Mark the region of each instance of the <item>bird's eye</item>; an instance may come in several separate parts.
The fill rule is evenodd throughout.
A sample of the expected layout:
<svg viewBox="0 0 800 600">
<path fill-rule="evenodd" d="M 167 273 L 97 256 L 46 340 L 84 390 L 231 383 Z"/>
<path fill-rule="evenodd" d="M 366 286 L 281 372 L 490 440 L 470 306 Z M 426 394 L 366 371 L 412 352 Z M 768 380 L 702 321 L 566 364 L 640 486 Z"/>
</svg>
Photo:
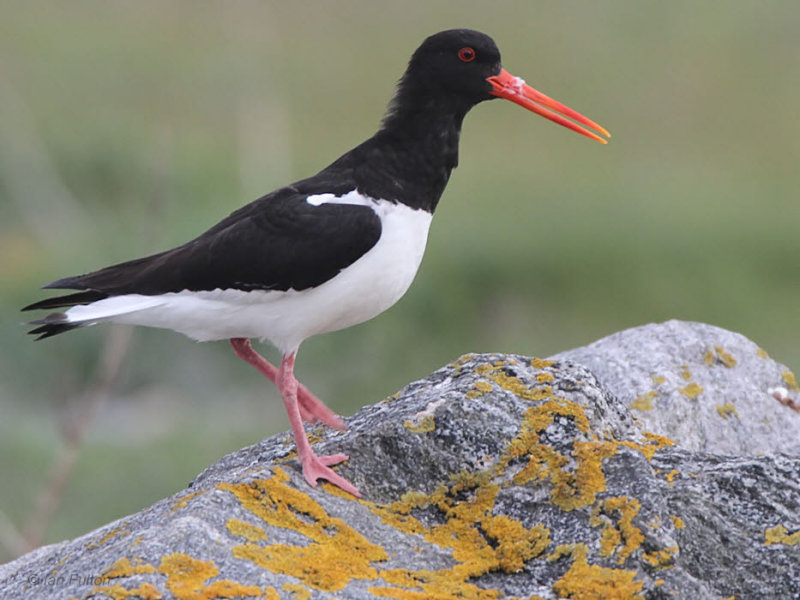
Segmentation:
<svg viewBox="0 0 800 600">
<path fill-rule="evenodd" d="M 458 52 L 458 56 L 461 61 L 465 62 L 469 62 L 473 61 L 476 57 L 476 53 L 473 48 L 469 47 L 462 47 Z"/>
</svg>

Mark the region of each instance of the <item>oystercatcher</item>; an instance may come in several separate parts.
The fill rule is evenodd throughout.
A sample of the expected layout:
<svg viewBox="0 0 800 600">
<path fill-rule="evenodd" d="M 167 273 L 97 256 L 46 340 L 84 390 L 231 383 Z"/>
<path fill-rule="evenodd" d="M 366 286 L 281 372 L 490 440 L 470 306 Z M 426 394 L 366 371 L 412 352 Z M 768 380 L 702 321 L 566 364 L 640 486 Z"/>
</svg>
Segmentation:
<svg viewBox="0 0 800 600">
<path fill-rule="evenodd" d="M 60 279 L 44 287 L 80 291 L 30 304 L 22 310 L 68 308 L 31 323 L 40 325 L 30 332 L 41 339 L 102 321 L 171 329 L 199 341 L 228 339 L 237 355 L 277 385 L 286 409 L 305 478 L 312 487 L 322 478 L 359 497 L 357 488 L 329 467 L 348 459 L 346 454 L 316 456 L 307 439 L 303 422 L 320 422 L 342 431 L 344 422 L 295 379 L 293 368 L 298 347 L 307 338 L 367 321 L 393 305 L 408 289 L 420 265 L 433 213 L 453 169 L 457 166 L 460 129 L 465 115 L 475 104 L 498 97 L 508 99 L 539 115 L 605 144 L 608 132 L 594 122 L 537 91 L 503 69 L 498 48 L 489 35 L 466 29 L 453 29 L 432 35 L 415 51 L 376 134 L 344 155 L 315 175 L 273 191 L 238 210 L 196 238 L 176 248 L 81 275 Z M 283 355 L 277 369 L 252 348 L 250 338 L 270 341 Z"/>
</svg>

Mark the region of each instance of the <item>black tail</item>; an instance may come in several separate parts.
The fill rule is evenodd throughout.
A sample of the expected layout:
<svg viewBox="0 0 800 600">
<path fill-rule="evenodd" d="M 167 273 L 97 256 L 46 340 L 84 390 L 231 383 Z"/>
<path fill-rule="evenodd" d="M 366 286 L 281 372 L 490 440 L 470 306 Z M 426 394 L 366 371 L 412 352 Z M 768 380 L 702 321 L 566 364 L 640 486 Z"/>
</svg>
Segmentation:
<svg viewBox="0 0 800 600">
<path fill-rule="evenodd" d="M 56 297 L 50 298 L 28 305 L 21 309 L 23 311 L 45 309 L 63 308 L 83 304 L 87 304 L 108 297 L 108 294 L 93 290 L 89 290 Z"/>
<path fill-rule="evenodd" d="M 32 325 L 41 325 L 28 332 L 28 334 L 38 336 L 35 341 L 41 340 L 62 333 L 69 331 L 88 324 L 89 323 L 72 323 L 66 322 L 66 317 L 61 313 L 54 313 L 42 319 L 29 322 Z"/>
<path fill-rule="evenodd" d="M 46 299 L 26 306 L 21 311 L 70 307 L 81 304 L 87 304 L 108 297 L 108 294 L 93 290 L 89 290 Z M 62 313 L 53 313 L 42 319 L 30 321 L 30 325 L 40 325 L 27 333 L 38 336 L 36 341 L 72 330 L 88 323 L 69 323 L 66 316 Z"/>
</svg>

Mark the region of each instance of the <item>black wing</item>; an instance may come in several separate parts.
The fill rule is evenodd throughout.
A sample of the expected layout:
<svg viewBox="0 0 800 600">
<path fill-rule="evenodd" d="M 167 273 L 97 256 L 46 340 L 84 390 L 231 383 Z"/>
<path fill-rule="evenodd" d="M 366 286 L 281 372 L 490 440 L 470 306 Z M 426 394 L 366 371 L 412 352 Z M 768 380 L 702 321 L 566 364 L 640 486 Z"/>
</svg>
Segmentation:
<svg viewBox="0 0 800 600">
<path fill-rule="evenodd" d="M 198 291 L 219 289 L 262 290 L 301 290 L 320 285 L 354 262 L 376 244 L 381 234 L 381 220 L 369 206 L 338 204 L 311 205 L 305 200 L 311 192 L 305 181 L 272 193 L 238 210 L 197 238 L 172 250 L 115 265 L 87 274 L 58 280 L 44 287 L 84 290 L 78 293 L 49 299 L 27 306 L 23 310 L 60 307 L 89 302 L 108 296 L 132 293 L 152 295 L 185 290 Z"/>
</svg>

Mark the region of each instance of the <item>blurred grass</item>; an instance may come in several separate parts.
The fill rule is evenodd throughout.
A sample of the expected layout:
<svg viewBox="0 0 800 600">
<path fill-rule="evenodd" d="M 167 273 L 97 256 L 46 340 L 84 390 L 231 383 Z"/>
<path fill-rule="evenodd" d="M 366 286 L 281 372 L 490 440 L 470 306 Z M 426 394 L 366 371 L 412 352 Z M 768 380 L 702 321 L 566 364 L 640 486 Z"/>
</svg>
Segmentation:
<svg viewBox="0 0 800 600">
<path fill-rule="evenodd" d="M 41 297 L 39 285 L 184 242 L 244 203 L 284 183 L 312 174 L 373 133 L 410 53 L 427 34 L 463 25 L 488 32 L 499 42 L 507 70 L 608 127 L 615 137 L 604 148 L 502 102 L 481 105 L 465 120 L 460 162 L 437 212 L 422 270 L 408 294 L 396 307 L 368 324 L 308 341 L 300 354 L 297 374 L 335 409 L 348 415 L 467 351 L 501 351 L 546 356 L 627 327 L 672 318 L 710 322 L 746 334 L 791 367 L 800 364 L 799 264 L 800 103 L 800 4 L 790 1 L 703 3 L 688 2 L 402 2 L 25 2 L 9 0 L 0 8 L 0 310 L 0 509 L 21 524 L 57 446 L 57 410 L 80 400 L 97 362 L 103 331 L 94 328 L 32 345 L 24 334 L 19 307 Z M 276 392 L 223 344 L 199 345 L 168 332 L 140 330 L 115 393 L 96 422 L 49 541 L 77 535 L 177 491 L 214 458 L 288 427 Z"/>
</svg>

